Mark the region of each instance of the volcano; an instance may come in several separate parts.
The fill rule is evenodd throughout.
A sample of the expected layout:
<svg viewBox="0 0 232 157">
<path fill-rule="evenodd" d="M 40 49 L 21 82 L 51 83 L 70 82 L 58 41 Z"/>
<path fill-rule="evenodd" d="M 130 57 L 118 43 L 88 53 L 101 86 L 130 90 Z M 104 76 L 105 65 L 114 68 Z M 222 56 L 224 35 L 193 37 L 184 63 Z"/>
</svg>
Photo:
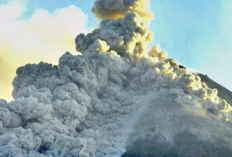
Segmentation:
<svg viewBox="0 0 232 157">
<path fill-rule="evenodd" d="M 17 69 L 17 75 L 13 81 L 14 88 L 13 93 L 14 100 L 10 102 L 0 99 L 0 157 L 119 157 L 230 157 L 232 153 L 232 120 L 231 113 L 232 93 L 203 74 L 194 72 L 180 65 L 156 44 L 148 49 L 148 45 L 152 40 L 153 34 L 149 29 L 149 24 L 154 16 L 150 9 L 150 4 L 148 0 L 97 0 L 92 10 L 101 21 L 99 27 L 87 34 L 78 34 L 75 40 L 76 50 L 81 53 L 77 55 L 66 52 L 59 60 L 58 66 L 42 62 L 38 64 L 28 64 Z"/>
</svg>

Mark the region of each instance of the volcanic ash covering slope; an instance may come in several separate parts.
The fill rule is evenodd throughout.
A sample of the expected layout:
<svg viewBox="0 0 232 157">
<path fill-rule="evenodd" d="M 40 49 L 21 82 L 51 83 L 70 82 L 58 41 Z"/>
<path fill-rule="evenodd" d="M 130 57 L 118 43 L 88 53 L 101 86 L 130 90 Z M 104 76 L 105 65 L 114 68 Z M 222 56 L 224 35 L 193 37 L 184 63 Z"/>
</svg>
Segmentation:
<svg viewBox="0 0 232 157">
<path fill-rule="evenodd" d="M 180 69 L 174 59 L 167 58 L 167 53 L 163 51 L 156 45 L 149 50 L 147 45 L 152 39 L 152 35 L 147 26 L 153 15 L 149 9 L 149 2 L 144 0 L 97 0 L 92 10 L 98 18 L 102 19 L 99 27 L 87 35 L 81 34 L 76 37 L 76 49 L 83 55 L 73 55 L 67 52 L 59 60 L 59 65 L 55 66 L 46 63 L 30 64 L 18 68 L 16 77 L 13 82 L 14 88 L 13 92 L 14 100 L 8 103 L 4 100 L 0 100 L 0 157 L 10 156 L 19 157 L 95 157 L 119 157 L 125 152 L 124 156 L 129 156 L 134 154 L 147 155 L 166 155 L 174 153 L 180 156 L 229 156 L 232 147 L 231 132 L 231 106 L 224 100 L 217 96 L 217 90 L 208 88 L 206 84 L 201 81 L 200 77 L 193 74 L 186 69 Z"/>
</svg>

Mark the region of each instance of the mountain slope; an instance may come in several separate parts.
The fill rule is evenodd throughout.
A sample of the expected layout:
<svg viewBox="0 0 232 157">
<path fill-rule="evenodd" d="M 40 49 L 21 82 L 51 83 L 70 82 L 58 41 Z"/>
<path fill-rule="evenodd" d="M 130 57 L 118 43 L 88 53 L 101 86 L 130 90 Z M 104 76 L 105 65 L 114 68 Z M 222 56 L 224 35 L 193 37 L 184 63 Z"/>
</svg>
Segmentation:
<svg viewBox="0 0 232 157">
<path fill-rule="evenodd" d="M 218 95 L 223 99 L 224 99 L 231 104 L 232 104 L 232 92 L 226 88 L 216 82 L 210 78 L 205 74 L 199 73 L 196 74 L 200 77 L 202 82 L 206 83 L 206 85 L 212 89 L 216 88 L 218 91 Z M 179 68 L 182 69 L 186 69 L 186 67 L 181 65 L 179 65 Z"/>
<path fill-rule="evenodd" d="M 232 92 L 216 82 L 211 79 L 206 75 L 200 74 L 197 75 L 200 76 L 201 80 L 206 83 L 209 87 L 213 89 L 214 88 L 216 88 L 218 91 L 218 95 L 222 98 L 224 99 L 231 104 L 232 104 Z"/>
<path fill-rule="evenodd" d="M 128 144 L 126 148 L 128 150 L 121 157 L 221 157 L 219 156 L 230 157 L 232 152 L 231 147 L 232 146 L 228 139 L 232 134 L 230 130 L 232 126 L 229 122 L 227 125 L 223 124 L 222 120 L 217 118 L 217 117 L 209 112 L 189 106 L 185 106 L 183 111 L 183 103 L 182 105 L 175 101 L 177 95 L 173 94 L 167 94 L 167 91 L 157 96 L 153 97 L 146 109 L 144 109 L 139 119 L 134 126 L 134 131 L 129 138 Z M 212 85 L 215 83 L 211 80 Z"/>
</svg>

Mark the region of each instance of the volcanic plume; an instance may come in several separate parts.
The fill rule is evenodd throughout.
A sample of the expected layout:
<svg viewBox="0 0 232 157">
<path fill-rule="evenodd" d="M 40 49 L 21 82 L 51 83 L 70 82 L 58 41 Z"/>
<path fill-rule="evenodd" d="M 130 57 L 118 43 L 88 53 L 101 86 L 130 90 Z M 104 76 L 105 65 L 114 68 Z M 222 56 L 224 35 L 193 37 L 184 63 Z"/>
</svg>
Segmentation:
<svg viewBox="0 0 232 157">
<path fill-rule="evenodd" d="M 153 36 L 148 27 L 149 22 L 153 17 L 148 0 L 97 0 L 92 10 L 101 21 L 98 28 L 87 34 L 78 34 L 75 40 L 76 49 L 82 55 L 73 55 L 67 51 L 59 60 L 59 65 L 53 65 L 42 62 L 38 64 L 28 64 L 17 69 L 17 75 L 13 82 L 14 87 L 13 94 L 14 100 L 8 103 L 4 100 L 0 100 L 0 157 L 10 156 L 19 157 L 45 157 L 100 157 L 139 156 L 180 156 L 203 157 L 207 156 L 214 157 L 229 157 L 232 152 L 231 131 L 231 106 L 228 102 L 217 95 L 217 89 L 210 89 L 206 83 L 202 82 L 199 75 L 181 66 L 157 45 L 154 45 L 149 51 L 148 44 L 152 40 Z"/>
</svg>

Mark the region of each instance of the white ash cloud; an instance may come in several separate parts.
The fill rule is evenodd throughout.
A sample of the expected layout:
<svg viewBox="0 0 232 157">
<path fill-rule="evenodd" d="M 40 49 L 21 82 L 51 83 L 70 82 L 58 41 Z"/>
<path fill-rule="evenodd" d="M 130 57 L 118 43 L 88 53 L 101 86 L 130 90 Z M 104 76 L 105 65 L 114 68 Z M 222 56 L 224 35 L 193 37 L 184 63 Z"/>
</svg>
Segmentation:
<svg viewBox="0 0 232 157">
<path fill-rule="evenodd" d="M 132 117 L 139 119 L 141 115 L 137 114 L 140 109 L 147 108 L 152 96 L 156 96 L 165 93 L 171 95 L 178 107 L 178 113 L 181 109 L 186 114 L 192 115 L 194 110 L 200 110 L 204 113 L 213 114 L 206 118 L 221 120 L 222 125 L 226 125 L 231 122 L 231 106 L 224 100 L 217 96 L 217 90 L 208 88 L 206 84 L 202 82 L 200 78 L 186 69 L 181 69 L 174 59 L 169 59 L 166 52 L 161 50 L 157 45 L 148 50 L 147 46 L 152 36 L 148 28 L 144 26 L 139 13 L 126 13 L 124 18 L 103 20 L 99 28 L 86 35 L 78 35 L 76 39 L 76 49 L 82 53 L 82 55 L 73 55 L 68 52 L 63 55 L 59 60 L 59 65 L 52 65 L 47 63 L 31 64 L 18 68 L 16 77 L 13 82 L 14 87 L 13 94 L 15 100 L 8 103 L 0 99 L 0 156 L 14 156 L 19 157 L 26 156 L 46 156 L 53 157 L 74 156 L 87 157 L 119 156 L 125 151 L 125 147 L 128 139 L 131 134 L 131 130 L 136 122 Z M 170 121 L 172 127 L 177 130 L 181 129 L 175 124 L 179 121 Z M 205 129 L 208 129 L 211 121 L 206 121 Z M 204 120 L 205 116 L 201 115 L 196 115 L 200 120 Z M 218 136 L 218 139 L 225 141 L 225 136 Z M 181 132 L 172 132 L 172 137 Z M 174 109 L 168 116 L 176 114 Z M 190 119 L 186 119 L 186 123 L 191 123 Z M 156 106 L 156 101 L 151 103 Z M 188 128 L 184 124 L 182 128 Z M 190 106 L 191 110 L 186 111 Z M 230 124 L 226 127 L 231 128 Z"/>
</svg>

